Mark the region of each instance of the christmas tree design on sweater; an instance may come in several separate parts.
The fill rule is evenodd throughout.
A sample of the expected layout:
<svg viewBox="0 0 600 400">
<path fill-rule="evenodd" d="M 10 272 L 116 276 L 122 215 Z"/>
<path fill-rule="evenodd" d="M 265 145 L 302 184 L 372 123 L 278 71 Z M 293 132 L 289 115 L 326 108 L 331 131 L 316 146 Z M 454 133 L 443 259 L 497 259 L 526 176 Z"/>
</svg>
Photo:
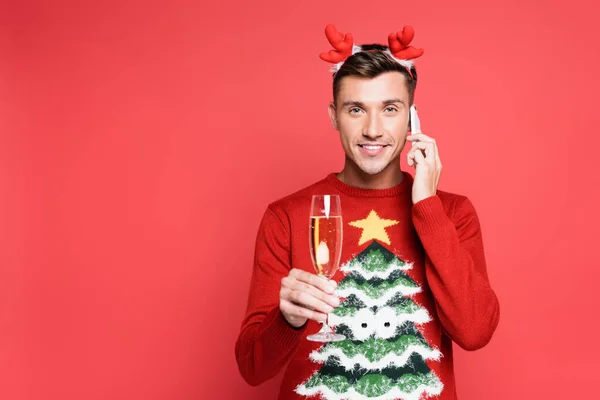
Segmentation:
<svg viewBox="0 0 600 400">
<path fill-rule="evenodd" d="M 329 320 L 335 331 L 346 336 L 344 341 L 327 343 L 310 354 L 310 360 L 322 366 L 310 378 L 296 388 L 298 394 L 306 396 L 320 395 L 326 400 L 359 399 L 370 399 L 385 400 L 389 399 L 418 400 L 440 395 L 444 385 L 435 373 L 428 367 L 426 360 L 438 361 L 442 355 L 439 350 L 431 346 L 416 327 L 432 320 L 428 311 L 410 298 L 422 288 L 407 273 L 413 266 L 395 255 L 382 244 L 392 245 L 385 229 L 399 222 L 391 220 L 381 219 L 374 210 L 367 218 L 349 224 L 363 230 L 359 245 L 372 241 L 365 249 L 340 268 L 346 275 L 338 284 L 337 295 L 344 299 L 332 313 Z"/>
</svg>

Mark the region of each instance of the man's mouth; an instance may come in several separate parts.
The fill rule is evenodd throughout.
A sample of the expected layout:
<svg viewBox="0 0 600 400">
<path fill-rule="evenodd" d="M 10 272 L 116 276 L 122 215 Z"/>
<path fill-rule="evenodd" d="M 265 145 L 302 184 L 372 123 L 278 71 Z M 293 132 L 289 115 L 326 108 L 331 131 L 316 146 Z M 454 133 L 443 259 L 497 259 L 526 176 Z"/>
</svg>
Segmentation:
<svg viewBox="0 0 600 400">
<path fill-rule="evenodd" d="M 389 146 L 390 145 L 380 144 L 359 144 L 360 150 L 361 148 L 361 153 L 368 156 L 375 156 L 380 154 L 385 148 Z"/>
</svg>

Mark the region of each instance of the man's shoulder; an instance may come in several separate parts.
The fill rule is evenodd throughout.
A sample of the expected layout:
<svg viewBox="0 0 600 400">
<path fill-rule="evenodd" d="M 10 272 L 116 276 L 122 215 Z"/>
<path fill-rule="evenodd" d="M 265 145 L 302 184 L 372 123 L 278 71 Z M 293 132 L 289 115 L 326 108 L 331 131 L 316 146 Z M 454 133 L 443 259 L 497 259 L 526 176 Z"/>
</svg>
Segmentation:
<svg viewBox="0 0 600 400">
<path fill-rule="evenodd" d="M 458 217 L 457 213 L 462 214 L 466 213 L 469 214 L 475 214 L 475 209 L 470 199 L 467 195 L 458 193 L 441 190 L 438 189 L 436 192 L 437 198 L 438 196 L 442 203 L 447 215 L 452 216 Z"/>
<path fill-rule="evenodd" d="M 451 206 L 457 202 L 461 202 L 467 200 L 468 200 L 467 196 L 465 195 L 453 192 L 442 190 L 437 189 L 436 192 L 437 195 L 445 206 Z"/>
<path fill-rule="evenodd" d="M 325 191 L 331 192 L 333 189 L 327 181 L 327 177 L 322 178 L 322 179 L 273 201 L 268 204 L 269 209 L 278 213 L 291 214 L 294 210 L 303 209 L 309 209 L 311 200 L 313 194 L 320 193 L 326 194 Z"/>
</svg>

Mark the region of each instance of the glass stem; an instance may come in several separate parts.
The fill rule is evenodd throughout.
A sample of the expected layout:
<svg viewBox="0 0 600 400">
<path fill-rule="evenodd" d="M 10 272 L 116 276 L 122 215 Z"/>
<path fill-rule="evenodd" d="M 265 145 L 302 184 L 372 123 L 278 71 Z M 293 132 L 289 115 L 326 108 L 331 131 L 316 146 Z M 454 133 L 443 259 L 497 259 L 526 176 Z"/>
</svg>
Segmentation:
<svg viewBox="0 0 600 400">
<path fill-rule="evenodd" d="M 326 314 L 326 317 L 324 321 L 322 323 L 321 321 L 322 327 L 319 333 L 333 333 L 332 329 L 329 327 L 328 322 L 329 318 L 329 314 Z M 329 278 L 324 275 L 320 273 L 318 276 L 328 281 L 330 280 Z"/>
<path fill-rule="evenodd" d="M 328 324 L 329 314 L 326 314 L 326 318 L 322 323 L 321 333 L 331 333 L 333 332 L 329 326 Z"/>
</svg>

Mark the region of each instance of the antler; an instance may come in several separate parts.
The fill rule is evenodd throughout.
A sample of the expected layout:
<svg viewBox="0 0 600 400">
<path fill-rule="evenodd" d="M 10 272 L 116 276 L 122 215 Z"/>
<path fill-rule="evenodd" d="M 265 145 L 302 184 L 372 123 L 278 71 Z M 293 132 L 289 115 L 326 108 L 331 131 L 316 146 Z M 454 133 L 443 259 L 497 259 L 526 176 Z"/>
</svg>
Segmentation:
<svg viewBox="0 0 600 400">
<path fill-rule="evenodd" d="M 405 26 L 401 32 L 391 33 L 388 38 L 390 52 L 398 59 L 403 60 L 408 60 L 418 58 L 424 53 L 424 49 L 418 49 L 412 46 L 409 46 L 414 37 L 414 29 L 410 26 Z"/>
<path fill-rule="evenodd" d="M 334 49 L 327 52 L 320 53 L 320 58 L 325 61 L 333 63 L 338 63 L 343 61 L 347 58 L 352 55 L 353 43 L 353 36 L 349 33 L 345 34 L 338 32 L 334 25 L 330 24 L 326 26 L 325 33 L 328 40 Z"/>
</svg>

